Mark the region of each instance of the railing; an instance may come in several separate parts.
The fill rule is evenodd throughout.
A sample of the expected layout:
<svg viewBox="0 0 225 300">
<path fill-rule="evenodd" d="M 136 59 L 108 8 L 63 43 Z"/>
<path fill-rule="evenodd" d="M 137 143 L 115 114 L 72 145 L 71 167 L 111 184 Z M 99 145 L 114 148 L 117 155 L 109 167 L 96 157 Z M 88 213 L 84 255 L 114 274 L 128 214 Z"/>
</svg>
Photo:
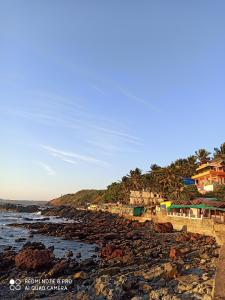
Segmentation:
<svg viewBox="0 0 225 300">
<path fill-rule="evenodd" d="M 203 215 L 201 213 L 200 217 L 194 216 L 196 215 L 192 215 L 181 213 L 169 213 L 168 211 L 167 216 L 172 217 L 180 217 L 190 219 L 203 219 Z"/>
</svg>

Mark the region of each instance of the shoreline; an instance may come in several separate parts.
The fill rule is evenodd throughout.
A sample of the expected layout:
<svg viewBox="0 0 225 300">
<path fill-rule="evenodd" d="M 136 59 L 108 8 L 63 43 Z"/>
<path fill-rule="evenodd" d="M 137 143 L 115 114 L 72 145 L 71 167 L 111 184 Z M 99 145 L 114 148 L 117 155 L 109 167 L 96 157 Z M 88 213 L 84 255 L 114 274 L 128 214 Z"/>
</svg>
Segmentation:
<svg viewBox="0 0 225 300">
<path fill-rule="evenodd" d="M 9 251 L 0 255 L 7 274 L 0 277 L 1 293 L 8 292 L 0 295 L 3 299 L 12 299 L 9 295 L 13 295 L 14 299 L 28 299 L 34 295 L 36 299 L 43 297 L 51 298 L 60 297 L 67 299 L 99 299 L 133 299 L 163 299 L 173 300 L 184 299 L 201 299 L 208 300 L 212 299 L 212 292 L 219 249 L 214 238 L 206 236 L 176 231 L 169 224 L 159 226 L 150 221 L 141 223 L 103 212 L 93 212 L 66 207 L 52 207 L 43 210 L 43 215 L 48 216 L 54 215 L 59 217 L 72 218 L 76 223 L 55 224 L 44 222 L 19 225 L 29 229 L 32 234 L 41 234 L 89 243 L 95 242 L 97 244 L 96 253 L 101 258 L 96 262 L 94 257 L 80 262 L 69 253 L 67 257 L 61 259 L 55 258 L 52 251 L 53 258 L 49 258 L 49 262 L 39 268 L 30 270 L 25 258 L 25 267 L 15 263 L 18 254 Z M 21 289 L 16 295 L 10 292 L 8 282 L 15 275 L 23 280 L 27 277 L 48 278 L 56 279 L 61 278 L 73 281 L 67 286 L 67 290 L 25 290 Z M 47 248 L 40 244 L 32 245 L 18 253 L 23 257 L 24 252 L 35 258 L 34 253 L 45 250 L 50 255 Z"/>
</svg>

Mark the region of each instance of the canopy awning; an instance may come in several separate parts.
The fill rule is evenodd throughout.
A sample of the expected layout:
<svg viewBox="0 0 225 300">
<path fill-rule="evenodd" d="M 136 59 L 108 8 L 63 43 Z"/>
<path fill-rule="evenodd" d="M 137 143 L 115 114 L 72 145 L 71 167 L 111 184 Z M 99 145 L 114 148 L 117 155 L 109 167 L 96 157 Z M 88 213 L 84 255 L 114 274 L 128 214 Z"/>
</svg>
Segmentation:
<svg viewBox="0 0 225 300">
<path fill-rule="evenodd" d="M 192 205 L 179 205 L 173 204 L 167 209 L 170 210 L 175 209 L 190 208 L 205 209 L 212 210 L 216 210 L 225 211 L 225 209 L 223 208 L 216 207 L 212 206 L 208 206 L 204 204 Z"/>
</svg>

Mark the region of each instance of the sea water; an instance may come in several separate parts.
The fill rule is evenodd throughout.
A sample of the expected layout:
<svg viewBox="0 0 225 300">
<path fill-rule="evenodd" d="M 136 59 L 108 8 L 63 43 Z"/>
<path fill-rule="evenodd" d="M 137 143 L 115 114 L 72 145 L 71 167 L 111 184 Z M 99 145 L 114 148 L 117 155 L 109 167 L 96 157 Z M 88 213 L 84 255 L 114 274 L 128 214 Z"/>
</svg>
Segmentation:
<svg viewBox="0 0 225 300">
<path fill-rule="evenodd" d="M 56 257 L 64 257 L 66 250 L 71 250 L 75 257 L 79 253 L 81 253 L 81 260 L 92 257 L 95 253 L 95 249 L 96 245 L 92 244 L 82 243 L 77 241 L 71 240 L 65 240 L 58 237 L 49 236 L 45 235 L 37 234 L 30 235 L 30 231 L 28 229 L 21 227 L 14 227 L 9 224 L 18 223 L 16 224 L 27 223 L 41 222 L 54 223 L 70 223 L 75 221 L 52 216 L 49 217 L 43 216 L 42 217 L 41 212 L 33 213 L 10 212 L 8 211 L 0 211 L 0 251 L 2 251 L 8 247 L 12 245 L 12 249 L 16 251 L 20 250 L 25 243 L 29 241 L 32 242 L 41 242 L 47 247 L 54 246 L 54 253 Z M 17 242 L 15 240 L 19 238 L 25 238 L 25 241 Z M 45 219 L 48 218 L 48 220 Z"/>
</svg>

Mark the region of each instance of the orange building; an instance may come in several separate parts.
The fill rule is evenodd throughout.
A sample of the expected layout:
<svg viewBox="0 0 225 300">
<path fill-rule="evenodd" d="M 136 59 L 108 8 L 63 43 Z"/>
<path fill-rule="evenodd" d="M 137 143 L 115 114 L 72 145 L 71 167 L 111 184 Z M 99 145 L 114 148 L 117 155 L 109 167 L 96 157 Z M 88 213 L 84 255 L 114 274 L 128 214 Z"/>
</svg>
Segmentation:
<svg viewBox="0 0 225 300">
<path fill-rule="evenodd" d="M 225 164 L 224 160 L 220 159 L 216 159 L 203 164 L 202 164 L 196 169 L 197 173 L 196 175 L 192 176 L 199 191 L 203 194 L 214 190 L 216 185 L 225 185 Z"/>
</svg>

